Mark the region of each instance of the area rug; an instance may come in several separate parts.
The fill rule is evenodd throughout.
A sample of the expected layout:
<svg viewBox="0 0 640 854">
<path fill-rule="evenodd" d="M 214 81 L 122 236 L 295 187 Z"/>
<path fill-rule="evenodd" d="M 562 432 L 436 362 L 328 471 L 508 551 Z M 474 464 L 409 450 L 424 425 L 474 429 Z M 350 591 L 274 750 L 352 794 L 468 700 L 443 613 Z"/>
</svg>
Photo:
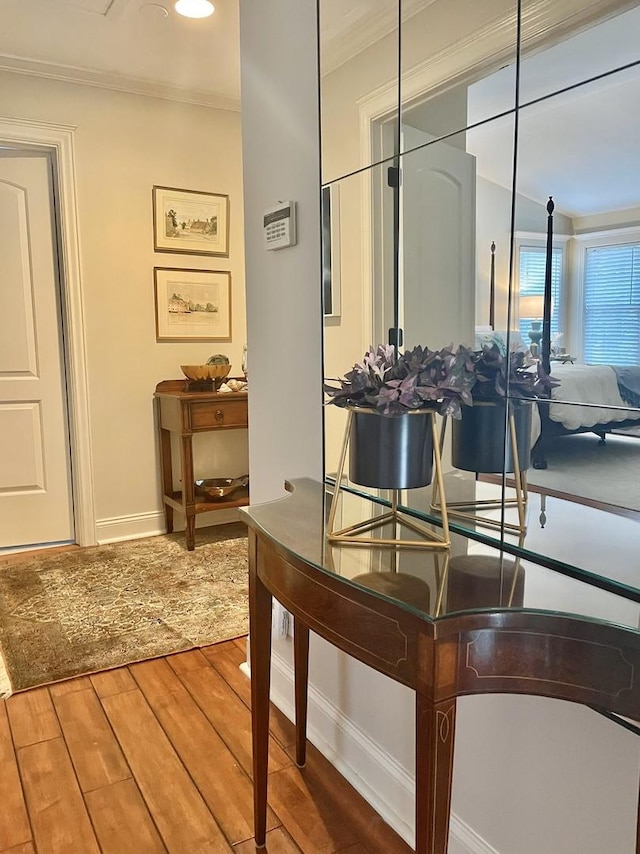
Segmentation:
<svg viewBox="0 0 640 854">
<path fill-rule="evenodd" d="M 598 438 L 591 433 L 562 437 L 549 444 L 545 452 L 549 467 L 545 470 L 528 469 L 528 484 L 555 492 L 577 496 L 602 503 L 640 512 L 640 443 L 637 438 L 623 437 L 619 435 L 607 436 L 604 446 L 599 444 Z"/>
<path fill-rule="evenodd" d="M 241 522 L 198 531 L 195 551 L 187 552 L 183 533 L 160 536 L 34 557 L 0 567 L 0 648 L 6 671 L 5 684 L 0 690 L 4 696 L 19 690 L 241 636 L 248 631 L 247 562 L 246 528 Z"/>
</svg>

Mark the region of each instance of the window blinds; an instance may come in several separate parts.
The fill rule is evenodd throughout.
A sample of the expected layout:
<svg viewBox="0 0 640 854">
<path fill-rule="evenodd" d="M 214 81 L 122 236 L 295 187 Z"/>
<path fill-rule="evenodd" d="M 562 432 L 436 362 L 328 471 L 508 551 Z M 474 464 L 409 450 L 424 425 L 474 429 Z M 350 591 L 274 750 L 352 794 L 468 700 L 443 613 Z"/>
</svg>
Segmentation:
<svg viewBox="0 0 640 854">
<path fill-rule="evenodd" d="M 584 289 L 583 347 L 585 362 L 593 364 L 630 365 L 640 364 L 640 244 L 632 244 L 587 248 L 586 255 Z"/>
<path fill-rule="evenodd" d="M 521 246 L 519 252 L 519 296 L 544 296 L 546 259 L 546 247 Z M 553 248 L 552 253 L 551 284 L 552 296 L 551 336 L 559 332 L 559 321 L 561 298 L 562 248 Z M 525 343 L 529 343 L 529 333 L 533 320 L 542 320 L 542 318 L 533 318 L 520 315 L 518 327 Z"/>
</svg>

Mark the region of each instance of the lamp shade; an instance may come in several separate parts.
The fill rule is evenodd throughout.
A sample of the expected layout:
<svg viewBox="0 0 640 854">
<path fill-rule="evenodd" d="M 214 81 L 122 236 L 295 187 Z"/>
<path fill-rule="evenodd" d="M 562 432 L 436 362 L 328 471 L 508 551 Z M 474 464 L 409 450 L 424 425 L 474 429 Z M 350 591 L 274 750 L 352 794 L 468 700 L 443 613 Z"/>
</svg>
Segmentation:
<svg viewBox="0 0 640 854">
<path fill-rule="evenodd" d="M 519 302 L 519 314 L 521 318 L 531 318 L 538 319 L 543 317 L 544 311 L 544 297 L 541 295 L 530 295 L 520 297 Z"/>
</svg>

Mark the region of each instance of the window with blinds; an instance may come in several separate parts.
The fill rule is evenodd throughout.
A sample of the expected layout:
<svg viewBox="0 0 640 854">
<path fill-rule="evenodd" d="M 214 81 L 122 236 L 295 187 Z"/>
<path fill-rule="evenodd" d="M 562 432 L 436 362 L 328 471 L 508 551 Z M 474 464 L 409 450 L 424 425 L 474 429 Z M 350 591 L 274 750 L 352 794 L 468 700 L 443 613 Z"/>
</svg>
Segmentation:
<svg viewBox="0 0 640 854">
<path fill-rule="evenodd" d="M 544 296 L 546 260 L 546 246 L 519 246 L 519 296 Z M 560 331 L 559 324 L 562 282 L 563 252 L 562 248 L 552 248 L 551 278 L 552 300 L 551 331 L 552 336 Z M 525 342 L 529 343 L 529 334 L 532 324 L 536 320 L 542 320 L 542 316 L 535 318 L 519 314 L 519 323 L 518 328 Z"/>
<path fill-rule="evenodd" d="M 640 243 L 595 247 L 586 249 L 584 284 L 583 349 L 585 362 L 591 364 L 634 365 L 640 363 Z"/>
</svg>

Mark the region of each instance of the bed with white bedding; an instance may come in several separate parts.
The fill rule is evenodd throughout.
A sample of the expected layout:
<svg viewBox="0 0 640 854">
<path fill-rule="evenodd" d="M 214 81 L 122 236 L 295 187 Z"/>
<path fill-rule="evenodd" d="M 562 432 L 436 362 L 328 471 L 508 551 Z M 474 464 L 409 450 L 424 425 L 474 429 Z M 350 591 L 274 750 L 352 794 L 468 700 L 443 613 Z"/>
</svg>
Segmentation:
<svg viewBox="0 0 640 854">
<path fill-rule="evenodd" d="M 547 467 L 545 445 L 547 441 L 562 436 L 593 431 L 603 441 L 607 432 L 629 426 L 640 426 L 640 366 L 621 367 L 604 365 L 591 365 L 551 360 L 549 355 L 550 374 L 560 384 L 552 389 L 550 400 L 539 399 L 532 418 L 532 461 L 534 468 L 543 469 Z M 475 338 L 475 350 L 480 350 L 484 346 L 496 345 L 504 355 L 507 350 L 507 339 L 512 351 L 528 352 L 519 331 L 495 331 L 488 327 L 476 327 Z"/>
<path fill-rule="evenodd" d="M 551 399 L 537 399 L 532 426 L 532 463 L 534 468 L 547 469 L 545 450 L 547 442 L 561 436 L 593 432 L 604 442 L 607 433 L 629 427 L 640 427 L 640 365 L 620 366 L 576 364 L 552 360 L 551 333 L 552 280 L 553 220 L 554 204 L 551 195 L 547 204 L 547 241 L 544 290 L 544 311 L 539 356 L 542 366 L 560 384 L 551 390 Z M 476 326 L 475 350 L 495 343 L 505 355 L 508 341 L 510 350 L 527 350 L 526 345 L 517 329 L 508 333 L 494 331 L 493 324 L 495 313 L 495 267 L 494 262 L 495 244 L 491 244 L 491 273 L 489 314 L 490 326 Z"/>
<path fill-rule="evenodd" d="M 640 367 L 628 368 L 622 371 L 611 366 L 562 363 L 552 362 L 550 375 L 561 384 L 552 390 L 551 400 L 538 400 L 540 420 L 534 437 L 536 441 L 532 453 L 533 468 L 546 468 L 545 446 L 548 441 L 556 437 L 588 432 L 593 432 L 603 441 L 607 433 L 621 428 L 640 425 L 640 408 L 629 408 L 629 404 L 636 405 L 637 399 L 633 390 L 636 377 L 640 382 Z"/>
</svg>

